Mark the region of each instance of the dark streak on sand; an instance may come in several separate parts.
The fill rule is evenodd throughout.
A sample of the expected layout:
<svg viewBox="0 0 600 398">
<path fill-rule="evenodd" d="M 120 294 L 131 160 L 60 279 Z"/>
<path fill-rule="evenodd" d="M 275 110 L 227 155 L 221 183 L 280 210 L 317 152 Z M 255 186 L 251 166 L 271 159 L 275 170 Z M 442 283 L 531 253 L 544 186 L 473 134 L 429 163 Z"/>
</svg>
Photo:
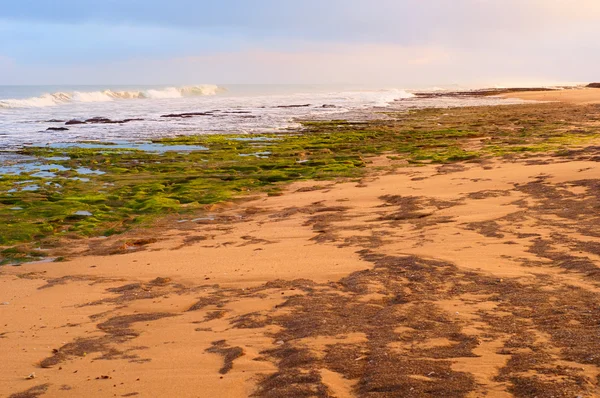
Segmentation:
<svg viewBox="0 0 600 398">
<path fill-rule="evenodd" d="M 143 314 L 138 314 L 113 317 L 104 322 L 97 325 L 97 328 L 104 333 L 101 337 L 78 338 L 72 342 L 64 345 L 58 349 L 55 349 L 53 355 L 41 361 L 39 365 L 43 368 L 51 367 L 74 357 L 81 357 L 96 353 L 102 354 L 98 359 L 114 359 L 121 358 L 135 360 L 137 356 L 117 350 L 115 346 L 136 338 L 139 336 L 139 332 L 131 328 L 133 324 L 141 322 L 148 322 L 174 316 L 174 314 L 164 313 L 147 313 Z"/>
<path fill-rule="evenodd" d="M 50 386 L 50 384 L 46 383 L 47 384 L 43 384 L 33 387 L 32 387 L 22 392 L 17 393 L 13 394 L 10 395 L 9 398 L 35 398 L 39 397 L 45 393 L 47 391 Z"/>
<path fill-rule="evenodd" d="M 244 350 L 240 347 L 231 347 L 227 344 L 225 340 L 221 340 L 212 343 L 212 347 L 208 348 L 206 352 L 218 354 L 222 356 L 224 360 L 224 365 L 218 372 L 222 374 L 226 374 L 232 369 L 234 360 L 244 355 Z"/>
</svg>

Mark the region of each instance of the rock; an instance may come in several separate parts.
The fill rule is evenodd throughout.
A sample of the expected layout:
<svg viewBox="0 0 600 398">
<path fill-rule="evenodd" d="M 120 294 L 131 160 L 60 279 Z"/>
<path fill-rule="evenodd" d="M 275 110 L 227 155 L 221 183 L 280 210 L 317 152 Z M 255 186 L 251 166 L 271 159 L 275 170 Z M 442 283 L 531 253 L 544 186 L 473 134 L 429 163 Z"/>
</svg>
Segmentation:
<svg viewBox="0 0 600 398">
<path fill-rule="evenodd" d="M 73 124 L 118 124 L 127 123 L 133 121 L 140 121 L 145 120 L 140 118 L 129 118 L 121 120 L 112 120 L 108 118 L 104 117 L 95 117 L 84 120 L 86 121 L 81 121 L 73 119 L 65 123 L 66 125 Z"/>
<path fill-rule="evenodd" d="M 600 88 L 600 83 L 591 83 L 586 86 L 589 88 Z"/>
<path fill-rule="evenodd" d="M 190 113 L 170 114 L 165 115 L 161 115 L 161 117 L 166 118 L 187 118 L 195 116 L 213 116 L 211 112 L 190 112 Z"/>
<path fill-rule="evenodd" d="M 74 119 L 73 119 L 66 122 L 65 121 L 65 125 L 73 125 L 86 124 L 86 122 Z"/>
<path fill-rule="evenodd" d="M 329 104 L 326 104 L 322 105 L 322 108 L 339 108 L 335 105 Z"/>
<path fill-rule="evenodd" d="M 94 117 L 89 119 L 88 119 L 84 122 L 89 123 L 94 123 L 92 124 L 101 123 L 103 124 L 108 123 L 116 123 L 111 120 L 107 118 L 101 117 Z"/>
<path fill-rule="evenodd" d="M 36 378 L 36 376 L 35 372 L 33 372 L 26 377 L 24 378 L 28 380 Z"/>
<path fill-rule="evenodd" d="M 66 121 L 62 120 L 54 119 L 49 119 L 51 120 L 47 120 L 43 122 L 50 123 L 63 123 Z"/>
<path fill-rule="evenodd" d="M 45 130 L 47 131 L 68 131 L 69 129 L 65 127 L 50 127 Z"/>
<path fill-rule="evenodd" d="M 308 107 L 312 104 L 302 104 L 300 105 L 282 105 L 276 107 L 278 108 L 295 108 Z"/>
</svg>

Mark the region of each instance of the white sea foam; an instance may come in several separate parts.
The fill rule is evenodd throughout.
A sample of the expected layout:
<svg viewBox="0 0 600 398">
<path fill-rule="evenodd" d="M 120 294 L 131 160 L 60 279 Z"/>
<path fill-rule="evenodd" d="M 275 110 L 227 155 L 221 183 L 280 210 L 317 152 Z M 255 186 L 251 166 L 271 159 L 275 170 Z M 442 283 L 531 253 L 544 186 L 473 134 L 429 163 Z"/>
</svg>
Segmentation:
<svg viewBox="0 0 600 398">
<path fill-rule="evenodd" d="M 111 91 L 97 92 L 79 92 L 75 91 L 77 92 L 72 93 L 68 99 L 63 102 L 73 101 L 74 102 L 103 102 L 112 101 L 113 97 L 110 95 Z"/>
<path fill-rule="evenodd" d="M 154 89 L 147 90 L 140 94 L 145 98 L 161 99 L 172 98 L 180 98 L 183 96 L 181 91 L 179 89 L 172 87 L 160 90 L 152 90 Z"/>
<path fill-rule="evenodd" d="M 194 86 L 172 87 L 157 89 L 122 91 L 115 91 L 109 90 L 85 92 L 78 91 L 70 92 L 58 92 L 25 99 L 8 99 L 0 100 L 0 108 L 34 108 L 54 106 L 72 103 L 85 102 L 107 102 L 116 100 L 137 99 L 160 99 L 179 98 L 191 96 L 199 96 L 214 95 L 223 90 L 215 85 L 196 85 Z"/>
<path fill-rule="evenodd" d="M 14 99 L 0 100 L 0 108 L 22 108 L 41 107 L 54 106 L 59 104 L 60 100 L 53 95 L 49 94 L 44 94 L 43 96 L 26 99 Z"/>
<path fill-rule="evenodd" d="M 406 99 L 414 97 L 414 94 L 408 92 L 404 90 L 393 89 L 391 90 L 386 90 L 375 94 L 376 96 L 374 103 L 375 106 L 384 107 L 391 105 L 394 101 L 402 99 Z"/>
</svg>

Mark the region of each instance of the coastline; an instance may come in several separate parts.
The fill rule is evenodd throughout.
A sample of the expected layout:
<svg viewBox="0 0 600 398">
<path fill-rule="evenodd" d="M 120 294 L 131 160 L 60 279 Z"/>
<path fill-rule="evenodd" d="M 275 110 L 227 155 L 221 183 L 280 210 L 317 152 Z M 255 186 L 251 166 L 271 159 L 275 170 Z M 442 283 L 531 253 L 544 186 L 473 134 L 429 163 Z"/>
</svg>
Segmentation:
<svg viewBox="0 0 600 398">
<path fill-rule="evenodd" d="M 210 218 L 191 223 L 167 223 L 150 236 L 145 228 L 102 239 L 77 240 L 66 261 L 0 268 L 0 315 L 6 320 L 0 332 L 0 349 L 8 358 L 0 364 L 0 396 L 21 392 L 46 396 L 250 396 L 360 396 L 379 391 L 452 396 L 506 396 L 545 392 L 589 396 L 600 393 L 595 382 L 600 362 L 588 356 L 600 347 L 591 336 L 599 315 L 598 239 L 594 231 L 597 222 L 600 125 L 567 105 L 555 118 L 572 117 L 561 125 L 549 118 L 560 108 L 544 104 L 445 111 L 424 111 L 418 116 L 444 131 L 445 137 L 424 137 L 444 146 L 398 151 L 364 157 L 365 172 L 347 177 L 291 182 L 270 195 L 262 191 L 244 201 L 210 207 Z M 547 100 L 553 98 L 579 104 L 589 103 L 588 89 L 556 92 L 506 94 L 523 99 Z M 520 128 L 541 131 L 526 140 L 476 130 L 482 114 L 493 112 L 506 135 Z M 98 256 L 108 248 L 145 238 L 133 252 Z M 403 115 L 391 115 L 404 123 L 414 123 Z M 531 121 L 541 115 L 548 118 L 547 124 Z M 458 141 L 461 151 L 445 150 Z M 415 123 L 415 132 L 428 129 Z M 478 134 L 455 134 L 469 130 Z"/>
</svg>

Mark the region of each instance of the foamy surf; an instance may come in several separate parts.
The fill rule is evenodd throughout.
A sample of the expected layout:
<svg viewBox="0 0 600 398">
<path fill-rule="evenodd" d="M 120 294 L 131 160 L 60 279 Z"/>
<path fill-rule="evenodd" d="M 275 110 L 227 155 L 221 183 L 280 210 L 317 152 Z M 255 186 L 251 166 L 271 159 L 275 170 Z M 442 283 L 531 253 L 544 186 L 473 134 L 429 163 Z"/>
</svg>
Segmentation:
<svg viewBox="0 0 600 398">
<path fill-rule="evenodd" d="M 391 90 L 386 90 L 375 94 L 374 105 L 380 107 L 385 107 L 389 106 L 394 102 L 398 100 L 411 98 L 415 95 L 404 90 L 394 89 L 389 89 Z"/>
<path fill-rule="evenodd" d="M 22 99 L 8 99 L 0 100 L 0 108 L 36 108 L 56 106 L 71 103 L 79 103 L 108 102 L 118 100 L 143 99 L 161 99 L 178 98 L 196 96 L 208 96 L 215 95 L 224 90 L 216 85 L 195 85 L 193 86 L 170 87 L 155 89 L 124 91 L 117 91 L 109 90 L 85 92 L 78 91 L 68 92 L 57 92 L 50 94 L 44 94 L 38 97 Z"/>
<path fill-rule="evenodd" d="M 384 109 L 388 107 L 399 110 L 432 107 L 444 107 L 506 104 L 516 101 L 502 98 L 477 97 L 471 98 L 422 98 L 402 89 L 392 88 L 359 88 L 350 86 L 272 85 L 200 85 L 176 87 L 144 86 L 62 86 L 5 86 L 0 88 L 0 149 L 18 148 L 31 143 L 40 145 L 88 140 L 97 140 L 101 142 L 144 141 L 166 136 L 220 133 L 269 133 L 301 128 L 297 120 L 327 120 L 333 118 L 357 120 L 382 114 L 370 112 L 370 108 Z"/>
</svg>

